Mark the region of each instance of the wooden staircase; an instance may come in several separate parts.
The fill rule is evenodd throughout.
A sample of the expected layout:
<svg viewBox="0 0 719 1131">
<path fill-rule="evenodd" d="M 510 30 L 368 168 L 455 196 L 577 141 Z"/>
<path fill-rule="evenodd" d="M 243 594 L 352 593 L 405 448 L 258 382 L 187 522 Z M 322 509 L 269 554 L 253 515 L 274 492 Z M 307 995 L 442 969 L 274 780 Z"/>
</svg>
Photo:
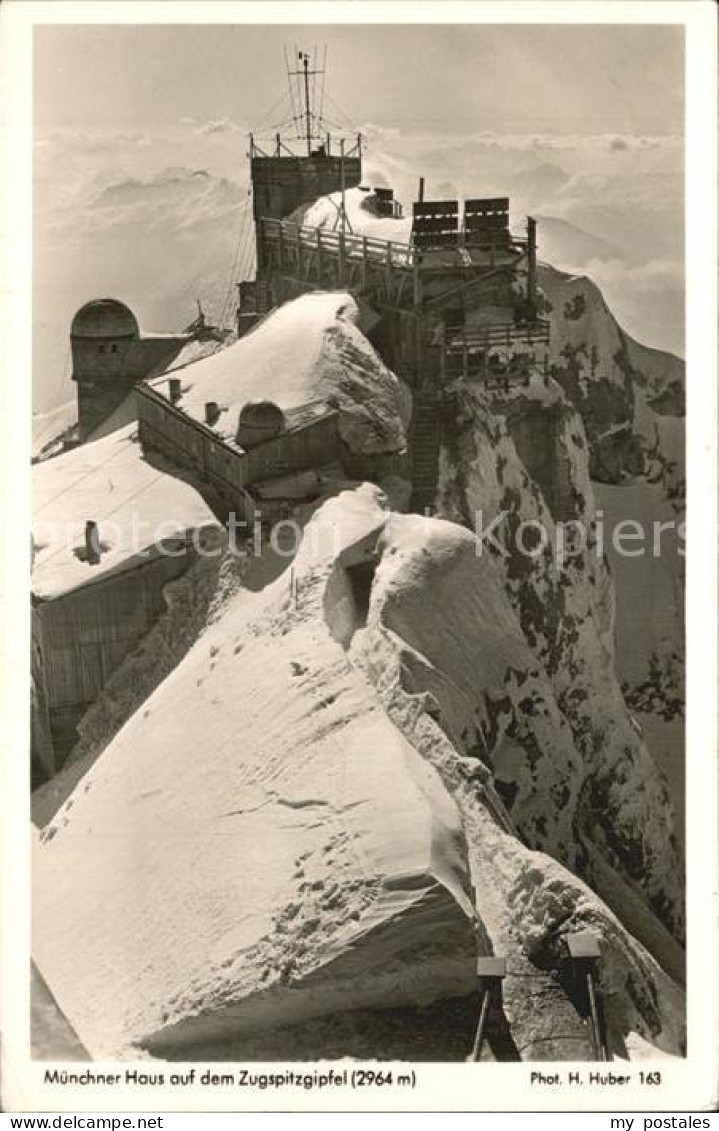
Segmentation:
<svg viewBox="0 0 719 1131">
<path fill-rule="evenodd" d="M 412 464 L 412 482 L 411 511 L 420 514 L 433 514 L 439 476 L 439 458 L 441 437 L 440 402 L 436 388 L 429 388 L 413 392 L 413 412 L 410 429 L 410 452 Z"/>
</svg>

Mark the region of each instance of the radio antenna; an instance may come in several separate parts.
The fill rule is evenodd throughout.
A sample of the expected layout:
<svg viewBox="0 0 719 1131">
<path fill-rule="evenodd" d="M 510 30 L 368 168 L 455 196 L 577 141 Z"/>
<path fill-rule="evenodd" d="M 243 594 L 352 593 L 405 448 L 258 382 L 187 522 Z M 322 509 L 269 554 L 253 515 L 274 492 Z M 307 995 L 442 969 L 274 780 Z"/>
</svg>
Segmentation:
<svg viewBox="0 0 719 1131">
<path fill-rule="evenodd" d="M 324 75 L 324 70 L 318 70 L 315 66 L 310 70 L 310 56 L 306 52 L 298 51 L 298 58 L 302 69 L 288 73 L 303 79 L 304 91 L 304 110 L 302 116 L 304 120 L 304 135 L 307 147 L 307 156 L 311 156 L 313 132 L 313 115 L 311 107 L 310 92 L 310 77 L 314 78 L 318 75 Z"/>
</svg>

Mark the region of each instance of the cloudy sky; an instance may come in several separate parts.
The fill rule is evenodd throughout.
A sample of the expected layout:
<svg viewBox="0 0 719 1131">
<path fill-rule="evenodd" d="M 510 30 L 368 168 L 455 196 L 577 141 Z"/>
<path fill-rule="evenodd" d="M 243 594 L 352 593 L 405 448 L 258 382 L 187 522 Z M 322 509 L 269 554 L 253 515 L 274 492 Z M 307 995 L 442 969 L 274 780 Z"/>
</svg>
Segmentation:
<svg viewBox="0 0 719 1131">
<path fill-rule="evenodd" d="M 563 132 L 668 134 L 682 131 L 683 32 L 675 28 L 651 26 L 383 26 L 380 33 L 373 27 L 216 27 L 137 26 L 49 27 L 36 29 L 37 121 L 42 127 L 75 124 L 135 129 L 167 124 L 185 116 L 207 119 L 227 117 L 251 123 L 277 98 L 282 45 L 327 43 L 331 67 L 332 91 L 338 105 L 360 120 L 380 121 L 407 130 L 503 130 L 521 133 Z"/>
<path fill-rule="evenodd" d="M 282 48 L 328 49 L 325 111 L 328 121 L 362 130 L 366 136 L 366 180 L 393 184 L 401 198 L 411 200 L 419 173 L 426 177 L 428 194 L 509 195 L 517 215 L 530 210 L 540 217 L 540 252 L 559 267 L 592 274 L 627 330 L 645 342 L 680 352 L 683 347 L 683 29 L 657 26 L 305 26 L 39 26 L 35 31 L 35 404 L 43 412 L 74 395 L 68 376 L 68 328 L 73 312 L 88 298 L 110 294 L 129 302 L 147 330 L 176 330 L 192 318 L 197 294 L 213 317 L 220 318 L 237 281 L 253 269 L 247 225 L 247 130 L 281 121 L 287 101 Z"/>
</svg>

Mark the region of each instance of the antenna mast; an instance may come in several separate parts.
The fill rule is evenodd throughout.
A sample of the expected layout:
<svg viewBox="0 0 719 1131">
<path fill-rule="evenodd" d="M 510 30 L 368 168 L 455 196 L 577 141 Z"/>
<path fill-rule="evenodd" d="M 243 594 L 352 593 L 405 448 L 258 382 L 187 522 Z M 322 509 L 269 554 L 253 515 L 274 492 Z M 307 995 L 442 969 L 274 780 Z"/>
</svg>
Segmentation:
<svg viewBox="0 0 719 1131">
<path fill-rule="evenodd" d="M 307 157 L 311 156 L 312 140 L 313 135 L 312 124 L 313 115 L 311 109 L 310 88 L 309 79 L 318 75 L 324 76 L 324 70 L 310 69 L 310 57 L 308 53 L 300 51 L 298 55 L 302 69 L 294 72 L 288 72 L 288 75 L 302 77 L 304 81 L 304 111 L 303 115 L 305 127 L 305 136 L 307 148 Z"/>
</svg>

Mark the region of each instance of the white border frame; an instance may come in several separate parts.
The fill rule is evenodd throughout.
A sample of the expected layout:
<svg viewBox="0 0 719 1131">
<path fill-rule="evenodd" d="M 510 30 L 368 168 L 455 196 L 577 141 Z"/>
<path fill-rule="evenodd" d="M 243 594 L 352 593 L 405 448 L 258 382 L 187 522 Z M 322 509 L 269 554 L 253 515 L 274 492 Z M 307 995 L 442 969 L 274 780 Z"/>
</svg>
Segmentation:
<svg viewBox="0 0 719 1131">
<path fill-rule="evenodd" d="M 278 2 L 116 2 L 112 0 L 36 2 L 12 0 L 0 10 L 2 42 L 2 145 L 4 174 L 0 188 L 3 277 L 0 295 L 0 425 L 3 429 L 0 462 L 6 528 L 2 542 L 2 640 L 0 656 L 0 712 L 2 731 L 3 810 L 0 825 L 3 850 L 1 983 L 5 1105 L 15 1111 L 223 1111 L 252 1110 L 357 1111 L 364 1110 L 543 1111 L 712 1111 L 719 1063 L 719 985 L 717 969 L 717 694 L 716 444 L 717 400 L 716 329 L 717 295 L 716 250 L 717 120 L 716 10 L 711 0 L 616 0 L 580 2 L 429 0 Z M 264 1092 L 219 1094 L 219 1089 L 63 1089 L 42 1085 L 45 1063 L 29 1061 L 30 846 L 26 751 L 29 747 L 29 601 L 31 317 L 32 32 L 37 24 L 252 24 L 463 24 L 683 24 L 686 37 L 686 303 L 688 539 L 687 546 L 687 763 L 688 1055 L 685 1061 L 659 1063 L 665 1083 L 659 1088 L 528 1088 L 531 1065 L 416 1065 L 421 1084 L 411 1092 Z"/>
</svg>

